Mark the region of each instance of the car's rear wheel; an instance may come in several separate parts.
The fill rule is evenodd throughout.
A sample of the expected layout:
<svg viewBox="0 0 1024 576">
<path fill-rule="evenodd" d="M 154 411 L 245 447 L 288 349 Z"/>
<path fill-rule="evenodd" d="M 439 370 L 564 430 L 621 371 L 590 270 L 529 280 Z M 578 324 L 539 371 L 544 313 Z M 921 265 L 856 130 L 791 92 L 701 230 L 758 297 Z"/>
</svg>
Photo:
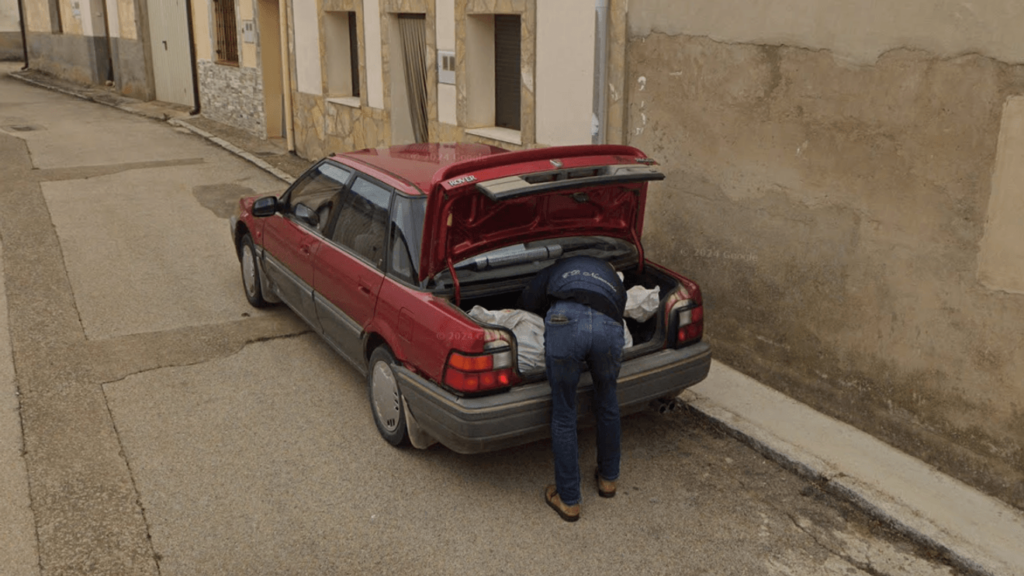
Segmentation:
<svg viewBox="0 0 1024 576">
<path fill-rule="evenodd" d="M 244 290 L 247 299 L 250 304 L 255 307 L 265 307 L 268 303 L 263 299 L 260 272 L 256 260 L 254 244 L 250 235 L 246 233 L 242 239 L 240 250 L 241 270 Z"/>
<path fill-rule="evenodd" d="M 404 444 L 408 440 L 406 423 L 404 411 L 404 400 L 398 387 L 396 375 L 394 369 L 396 362 L 390 350 L 385 346 L 380 346 L 373 351 L 370 358 L 368 378 L 368 389 L 371 408 L 376 425 L 381 436 L 392 445 L 397 446 Z"/>
</svg>

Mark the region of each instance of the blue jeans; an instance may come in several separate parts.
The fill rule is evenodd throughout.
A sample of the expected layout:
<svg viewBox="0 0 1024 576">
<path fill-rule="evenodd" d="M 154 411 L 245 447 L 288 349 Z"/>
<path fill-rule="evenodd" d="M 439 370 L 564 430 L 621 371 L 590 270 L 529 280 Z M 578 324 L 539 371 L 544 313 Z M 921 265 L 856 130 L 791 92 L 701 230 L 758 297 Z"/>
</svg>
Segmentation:
<svg viewBox="0 0 1024 576">
<path fill-rule="evenodd" d="M 577 432 L 577 387 L 581 371 L 581 362 L 586 361 L 593 381 L 597 437 L 598 468 L 601 476 L 608 480 L 616 480 L 619 475 L 621 431 L 616 382 L 621 365 L 621 356 L 624 343 L 623 325 L 611 318 L 584 305 L 570 301 L 558 301 L 549 309 L 545 321 L 545 350 L 546 372 L 552 392 L 552 412 L 551 431 L 557 491 L 563 503 L 573 505 L 580 502 L 580 474 Z"/>
</svg>

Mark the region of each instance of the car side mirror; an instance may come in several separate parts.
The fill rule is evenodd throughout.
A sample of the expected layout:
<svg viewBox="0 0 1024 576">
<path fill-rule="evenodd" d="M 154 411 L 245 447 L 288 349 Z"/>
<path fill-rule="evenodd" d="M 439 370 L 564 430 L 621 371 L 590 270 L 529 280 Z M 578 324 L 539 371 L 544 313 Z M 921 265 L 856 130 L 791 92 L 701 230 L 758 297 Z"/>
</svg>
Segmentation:
<svg viewBox="0 0 1024 576">
<path fill-rule="evenodd" d="M 300 221 L 312 228 L 317 228 L 319 224 L 319 217 L 317 213 L 306 205 L 300 203 L 295 205 L 294 210 L 294 216 Z"/>
<path fill-rule="evenodd" d="M 252 206 L 252 213 L 254 217 L 268 217 L 273 215 L 278 212 L 279 206 L 278 198 L 275 196 L 267 196 L 255 200 Z"/>
</svg>

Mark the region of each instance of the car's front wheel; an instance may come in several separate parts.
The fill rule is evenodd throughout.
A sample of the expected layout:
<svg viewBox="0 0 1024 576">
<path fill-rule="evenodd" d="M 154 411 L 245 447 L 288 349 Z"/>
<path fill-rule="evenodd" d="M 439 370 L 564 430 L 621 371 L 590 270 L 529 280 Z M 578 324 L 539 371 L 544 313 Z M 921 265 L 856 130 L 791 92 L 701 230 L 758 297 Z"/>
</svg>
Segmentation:
<svg viewBox="0 0 1024 576">
<path fill-rule="evenodd" d="M 394 369 L 396 362 L 393 355 L 387 347 L 382 345 L 375 349 L 370 357 L 368 379 L 368 389 L 371 408 L 376 425 L 382 437 L 392 445 L 397 446 L 406 443 L 408 438 L 404 409 L 404 400 L 398 387 L 396 375 Z"/>
<path fill-rule="evenodd" d="M 248 233 L 243 236 L 240 246 L 240 250 L 241 270 L 244 290 L 247 299 L 250 304 L 255 307 L 263 307 L 268 304 L 263 298 L 261 281 L 259 268 L 256 261 L 255 248 L 251 237 Z"/>
</svg>

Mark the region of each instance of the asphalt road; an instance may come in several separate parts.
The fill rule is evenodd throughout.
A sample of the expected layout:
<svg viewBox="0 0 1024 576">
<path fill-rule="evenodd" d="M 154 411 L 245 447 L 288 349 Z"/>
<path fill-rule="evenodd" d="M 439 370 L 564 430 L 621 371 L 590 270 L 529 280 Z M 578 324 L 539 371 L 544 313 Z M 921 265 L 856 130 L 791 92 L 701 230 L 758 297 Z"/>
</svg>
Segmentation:
<svg viewBox="0 0 1024 576">
<path fill-rule="evenodd" d="M 0 236 L 6 303 L 0 323 L 0 512 L 12 520 L 0 527 L 0 574 L 502 574 L 945 575 L 958 573 L 924 551 L 684 411 L 662 415 L 649 410 L 623 421 L 623 474 L 616 499 L 599 499 L 592 481 L 584 481 L 583 518 L 576 524 L 563 523 L 542 501 L 541 490 L 552 481 L 550 446 L 546 441 L 486 455 L 461 456 L 439 446 L 425 451 L 392 448 L 377 436 L 361 379 L 285 308 L 256 311 L 247 306 L 226 227 L 232 201 L 243 195 L 279 191 L 282 183 L 202 139 L 161 123 L 22 84 L 4 76 L 0 80 Z M 594 460 L 593 434 L 583 434 L 582 461 Z"/>
</svg>

